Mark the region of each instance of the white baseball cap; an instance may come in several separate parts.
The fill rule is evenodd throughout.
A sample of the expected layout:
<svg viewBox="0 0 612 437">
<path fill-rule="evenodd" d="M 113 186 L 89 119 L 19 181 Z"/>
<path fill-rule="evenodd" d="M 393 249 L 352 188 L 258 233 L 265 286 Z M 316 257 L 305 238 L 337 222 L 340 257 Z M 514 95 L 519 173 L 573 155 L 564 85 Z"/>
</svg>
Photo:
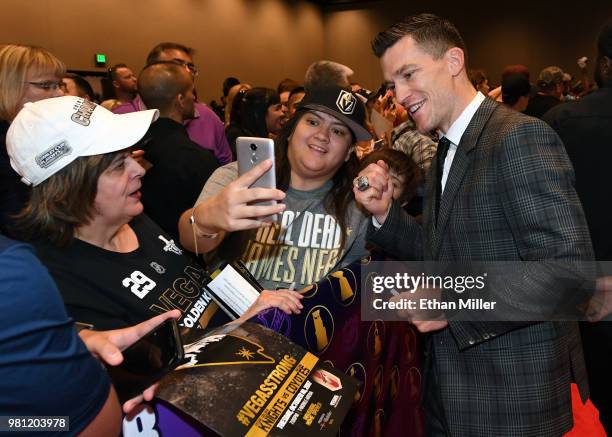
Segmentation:
<svg viewBox="0 0 612 437">
<path fill-rule="evenodd" d="M 26 103 L 10 125 L 6 138 L 7 150 L 12 168 L 22 177 L 22 181 L 28 185 L 36 186 L 80 157 L 104 154 L 128 148 L 138 142 L 147 132 L 151 123 L 159 117 L 159 111 L 155 109 L 118 115 L 90 101 L 74 96 L 63 96 Z"/>
</svg>

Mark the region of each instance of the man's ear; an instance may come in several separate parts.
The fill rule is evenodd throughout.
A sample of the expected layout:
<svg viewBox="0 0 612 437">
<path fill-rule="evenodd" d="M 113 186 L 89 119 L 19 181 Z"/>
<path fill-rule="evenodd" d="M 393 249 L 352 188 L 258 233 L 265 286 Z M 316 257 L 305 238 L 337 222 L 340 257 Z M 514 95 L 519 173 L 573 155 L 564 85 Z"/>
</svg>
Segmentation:
<svg viewBox="0 0 612 437">
<path fill-rule="evenodd" d="M 118 82 L 116 80 L 112 80 L 112 84 L 113 88 L 118 88 L 120 87 Z"/>
<path fill-rule="evenodd" d="M 181 109 L 184 107 L 185 103 L 185 96 L 183 93 L 179 93 L 174 100 L 175 106 L 176 107 L 180 109 Z"/>
<path fill-rule="evenodd" d="M 465 64 L 465 58 L 464 53 L 462 49 L 457 47 L 453 47 L 446 52 L 444 56 L 447 62 L 448 67 L 450 72 L 453 76 L 459 76 L 460 72 L 464 70 Z"/>
</svg>

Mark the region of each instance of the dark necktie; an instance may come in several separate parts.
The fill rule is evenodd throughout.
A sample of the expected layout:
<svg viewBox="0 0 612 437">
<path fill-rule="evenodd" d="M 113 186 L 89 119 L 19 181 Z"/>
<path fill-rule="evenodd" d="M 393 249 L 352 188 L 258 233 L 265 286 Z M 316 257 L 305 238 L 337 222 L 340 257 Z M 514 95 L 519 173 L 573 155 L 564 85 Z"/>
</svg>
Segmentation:
<svg viewBox="0 0 612 437">
<path fill-rule="evenodd" d="M 436 205 L 436 226 L 437 226 L 439 214 L 440 200 L 442 193 L 442 179 L 444 166 L 444 162 L 448 152 L 449 147 L 451 143 L 446 137 L 442 137 L 438 142 L 437 153 L 437 166 Z"/>
</svg>

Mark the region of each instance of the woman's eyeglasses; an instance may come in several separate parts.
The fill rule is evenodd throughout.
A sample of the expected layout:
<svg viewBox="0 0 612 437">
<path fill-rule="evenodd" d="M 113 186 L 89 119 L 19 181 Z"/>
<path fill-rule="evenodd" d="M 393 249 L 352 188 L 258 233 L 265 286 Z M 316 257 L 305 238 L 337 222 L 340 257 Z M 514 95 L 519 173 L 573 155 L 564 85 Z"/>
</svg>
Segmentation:
<svg viewBox="0 0 612 437">
<path fill-rule="evenodd" d="M 60 89 L 64 91 L 66 90 L 66 86 L 64 82 L 62 81 L 45 81 L 43 82 L 26 82 L 26 83 L 45 90 L 55 90 Z"/>
</svg>

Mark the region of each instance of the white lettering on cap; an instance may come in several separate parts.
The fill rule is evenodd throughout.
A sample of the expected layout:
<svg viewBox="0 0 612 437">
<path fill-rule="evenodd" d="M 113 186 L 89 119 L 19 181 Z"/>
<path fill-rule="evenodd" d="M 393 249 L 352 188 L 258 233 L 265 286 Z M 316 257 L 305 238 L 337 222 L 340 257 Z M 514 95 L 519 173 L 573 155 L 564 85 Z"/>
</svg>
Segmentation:
<svg viewBox="0 0 612 437">
<path fill-rule="evenodd" d="M 63 157 L 69 155 L 72 151 L 72 149 L 65 140 L 55 145 L 42 152 L 35 157 L 35 161 L 38 166 L 42 168 L 47 168 Z"/>
</svg>

